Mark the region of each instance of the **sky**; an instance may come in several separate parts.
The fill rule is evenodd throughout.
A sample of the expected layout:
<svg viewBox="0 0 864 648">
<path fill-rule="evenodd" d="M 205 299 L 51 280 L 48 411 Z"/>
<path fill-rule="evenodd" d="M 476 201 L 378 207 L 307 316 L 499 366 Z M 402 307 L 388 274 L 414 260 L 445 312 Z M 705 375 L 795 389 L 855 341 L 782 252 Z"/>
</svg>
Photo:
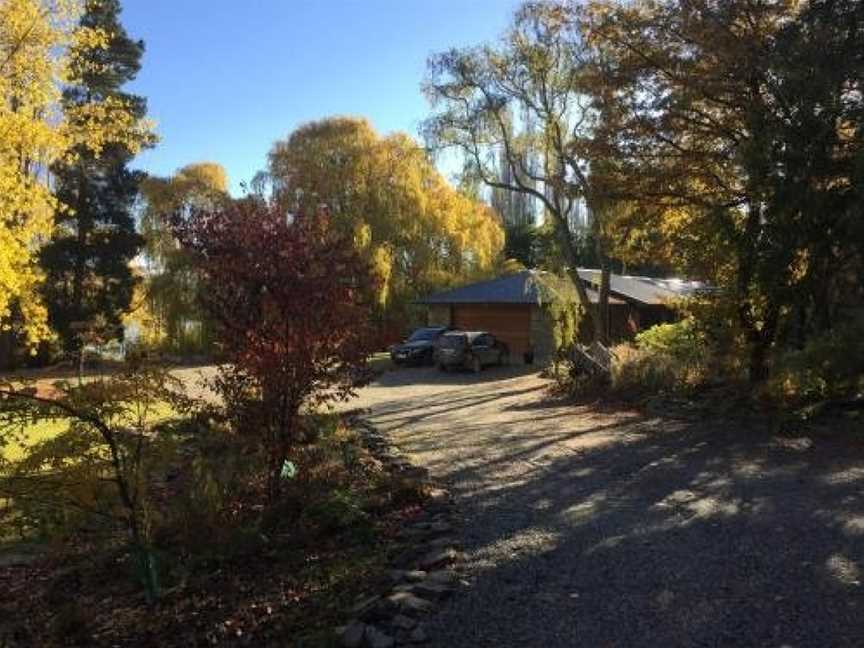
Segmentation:
<svg viewBox="0 0 864 648">
<path fill-rule="evenodd" d="M 140 75 L 128 88 L 146 97 L 161 140 L 157 148 L 141 153 L 134 165 L 156 175 L 168 175 L 190 162 L 215 161 L 227 168 L 233 194 L 240 194 L 240 185 L 264 167 L 271 144 L 305 122 L 334 115 L 366 116 L 380 133 L 402 130 L 416 137 L 419 124 L 429 113 L 429 106 L 420 90 L 429 54 L 447 49 L 493 41 L 506 29 L 518 1 L 507 0 L 124 0 L 123 22 L 131 37 L 145 40 L 146 50 Z"/>
</svg>

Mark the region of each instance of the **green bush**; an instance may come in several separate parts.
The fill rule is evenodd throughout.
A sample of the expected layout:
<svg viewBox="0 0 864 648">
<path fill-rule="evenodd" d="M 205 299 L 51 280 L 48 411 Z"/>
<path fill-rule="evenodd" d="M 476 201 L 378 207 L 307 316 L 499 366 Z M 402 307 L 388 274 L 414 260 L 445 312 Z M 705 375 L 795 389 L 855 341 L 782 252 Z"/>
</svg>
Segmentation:
<svg viewBox="0 0 864 648">
<path fill-rule="evenodd" d="M 674 390 L 682 386 L 680 366 L 671 355 L 651 349 L 642 349 L 625 344 L 616 346 L 613 350 L 614 355 L 611 370 L 612 391 L 619 396 L 633 398 Z"/>
<path fill-rule="evenodd" d="M 811 340 L 803 349 L 785 352 L 777 360 L 772 377 L 767 386 L 769 396 L 778 401 L 793 404 L 804 404 L 825 401 L 850 399 L 864 394 L 864 328 L 860 325 L 844 325 Z"/>
<path fill-rule="evenodd" d="M 687 318 L 675 323 L 657 325 L 638 334 L 634 345 L 620 345 L 614 348 L 614 357 L 611 370 L 612 390 L 620 396 L 638 397 L 665 392 L 688 392 L 706 380 L 709 373 L 710 352 L 706 337 L 698 328 L 694 319 Z"/>
</svg>

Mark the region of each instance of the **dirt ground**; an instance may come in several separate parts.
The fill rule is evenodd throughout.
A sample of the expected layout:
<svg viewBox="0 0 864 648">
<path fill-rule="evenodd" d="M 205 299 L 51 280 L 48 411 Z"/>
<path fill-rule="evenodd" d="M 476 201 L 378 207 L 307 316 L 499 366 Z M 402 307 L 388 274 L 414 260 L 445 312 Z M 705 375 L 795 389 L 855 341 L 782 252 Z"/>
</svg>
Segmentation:
<svg viewBox="0 0 864 648">
<path fill-rule="evenodd" d="M 864 589 L 861 572 L 864 560 L 864 431 L 831 429 L 779 433 L 766 423 L 710 419 L 683 421 L 626 411 L 602 411 L 549 399 L 547 382 L 525 368 L 491 369 L 480 374 L 444 374 L 426 368 L 391 371 L 366 388 L 350 406 L 371 408 L 369 420 L 392 436 L 397 445 L 451 486 L 460 506 L 471 588 L 451 599 L 430 623 L 437 646 L 864 646 Z"/>
</svg>

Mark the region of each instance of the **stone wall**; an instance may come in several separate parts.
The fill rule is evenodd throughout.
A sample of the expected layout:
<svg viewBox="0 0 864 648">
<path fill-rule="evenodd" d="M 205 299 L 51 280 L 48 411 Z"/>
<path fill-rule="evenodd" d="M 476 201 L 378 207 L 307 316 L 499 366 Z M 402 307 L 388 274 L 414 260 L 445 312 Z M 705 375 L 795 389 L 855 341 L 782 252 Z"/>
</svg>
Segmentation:
<svg viewBox="0 0 864 648">
<path fill-rule="evenodd" d="M 547 313 L 541 306 L 533 305 L 531 308 L 531 315 L 530 336 L 535 356 L 533 361 L 537 364 L 545 364 L 551 360 L 555 351 L 555 347 L 551 321 Z"/>
</svg>

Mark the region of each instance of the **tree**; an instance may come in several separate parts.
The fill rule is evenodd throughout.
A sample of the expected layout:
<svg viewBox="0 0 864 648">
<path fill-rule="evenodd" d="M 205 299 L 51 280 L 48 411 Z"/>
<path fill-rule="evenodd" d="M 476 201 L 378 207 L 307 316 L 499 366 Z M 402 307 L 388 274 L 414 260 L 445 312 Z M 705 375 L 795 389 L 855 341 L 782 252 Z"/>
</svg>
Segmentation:
<svg viewBox="0 0 864 648">
<path fill-rule="evenodd" d="M 364 366 L 369 350 L 369 294 L 374 287 L 367 267 L 350 237 L 340 233 L 325 210 L 310 215 L 298 214 L 287 218 L 282 207 L 249 197 L 217 211 L 194 211 L 177 219 L 177 235 L 193 256 L 206 287 L 201 293 L 203 304 L 217 324 L 216 336 L 226 361 L 218 385 L 224 398 L 256 414 L 255 424 L 244 426 L 243 432 L 254 436 L 266 451 L 271 499 L 279 493 L 280 474 L 302 432 L 299 421 L 301 409 L 344 399 L 353 393 L 357 372 Z"/>
<path fill-rule="evenodd" d="M 142 130 L 136 140 L 107 142 L 96 152 L 79 143 L 73 150 L 74 155 L 53 165 L 55 197 L 68 208 L 56 211 L 53 237 L 40 253 L 41 266 L 46 276 L 43 291 L 51 325 L 59 334 L 66 352 L 80 354 L 82 347 L 80 330 L 98 319 L 104 322 L 112 337 L 122 336 L 121 318 L 130 306 L 136 281 L 130 265 L 144 241 L 136 232 L 132 211 L 144 173 L 127 168 L 137 149 L 154 141 L 148 130 Z M 121 87 L 134 79 L 139 69 L 144 47 L 142 42 L 130 40 L 119 20 L 120 7 L 118 0 L 88 0 L 78 28 L 104 34 L 106 41 L 98 48 L 74 46 L 72 70 L 77 83 L 64 89 L 62 105 L 71 123 L 87 118 L 80 110 L 94 101 L 111 108 L 114 118 L 139 124 L 147 113 L 144 98 L 124 93 Z"/>
<path fill-rule="evenodd" d="M 140 186 L 144 204 L 141 214 L 140 230 L 145 242 L 143 253 L 142 281 L 127 320 L 136 326 L 143 341 L 151 346 L 158 346 L 175 353 L 209 351 L 212 340 L 212 323 L 201 306 L 199 296 L 201 285 L 195 265 L 188 251 L 178 245 L 171 223 L 172 214 L 179 212 L 190 213 L 194 210 L 214 210 L 227 206 L 230 202 L 227 174 L 221 165 L 211 162 L 200 162 L 184 166 L 171 177 L 147 177 Z"/>
<path fill-rule="evenodd" d="M 304 125 L 274 145 L 270 153 L 268 173 L 280 201 L 292 212 L 313 213 L 323 205 L 330 211 L 334 229 L 354 236 L 380 281 L 379 310 L 385 312 L 401 307 L 412 298 L 436 288 L 482 275 L 491 270 L 503 244 L 503 234 L 497 217 L 487 206 L 453 189 L 436 170 L 424 150 L 404 133 L 381 138 L 364 119 L 332 118 Z"/>
<path fill-rule="evenodd" d="M 135 147 L 144 124 L 114 111 L 117 102 L 95 98 L 62 115 L 60 109 L 61 85 L 74 81 L 81 68 L 76 63 L 78 58 L 105 47 L 108 36 L 102 31 L 77 24 L 79 9 L 78 2 L 61 0 L 1 0 L 0 5 L 0 164 L 0 324 L 6 328 L 18 323 L 20 332 L 31 346 L 51 335 L 39 289 L 43 276 L 37 264 L 39 244 L 50 236 L 54 213 L 63 207 L 48 188 L 48 169 L 59 160 L 74 158 L 78 144 L 95 156 L 109 142 L 128 141 Z"/>
<path fill-rule="evenodd" d="M 594 104 L 597 93 L 595 52 L 582 35 L 583 18 L 579 7 L 560 3 L 526 3 L 517 12 L 512 27 L 498 47 L 487 46 L 450 51 L 431 57 L 425 91 L 436 111 L 423 127 L 430 144 L 461 149 L 472 162 L 474 172 L 491 188 L 527 195 L 539 202 L 554 225 L 566 267 L 597 340 L 607 340 L 609 268 L 607 255 L 600 250 L 602 274 L 600 302 L 595 309 L 577 272 L 581 261 L 575 234 L 569 225 L 569 216 L 582 200 L 597 217 L 602 211 L 603 200 L 593 166 L 601 159 L 602 149 L 597 138 L 600 112 Z M 540 152 L 543 164 L 533 165 L 531 152 Z M 508 173 L 497 172 L 502 163 L 510 169 Z"/>
<path fill-rule="evenodd" d="M 593 40 L 614 64 L 609 87 L 617 108 L 614 135 L 616 168 L 611 173 L 625 197 L 640 202 L 633 222 L 664 233 L 686 265 L 709 271 L 709 278 L 723 287 L 722 298 L 734 308 L 737 327 L 745 340 L 751 381 L 760 382 L 769 374 L 769 357 L 783 330 L 828 327 L 842 286 L 849 286 L 860 251 L 860 167 L 861 7 L 858 3 L 824 2 L 717 3 L 704 1 L 598 6 L 591 30 Z"/>
</svg>

